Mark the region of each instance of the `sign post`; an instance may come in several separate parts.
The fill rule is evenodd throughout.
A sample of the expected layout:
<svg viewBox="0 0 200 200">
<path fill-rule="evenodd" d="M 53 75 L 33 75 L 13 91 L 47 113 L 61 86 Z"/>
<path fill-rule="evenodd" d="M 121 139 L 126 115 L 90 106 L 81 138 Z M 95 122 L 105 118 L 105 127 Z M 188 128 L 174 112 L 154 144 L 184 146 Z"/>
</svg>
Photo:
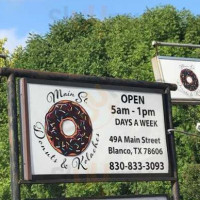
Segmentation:
<svg viewBox="0 0 200 200">
<path fill-rule="evenodd" d="M 153 41 L 151 45 L 155 47 L 156 52 L 156 56 L 152 59 L 152 63 L 154 74 L 156 81 L 160 82 L 167 83 L 177 84 L 177 90 L 171 92 L 172 103 L 176 104 L 179 103 L 188 105 L 191 104 L 199 104 L 200 102 L 199 78 L 200 74 L 200 59 L 190 58 L 171 57 L 163 56 L 158 56 L 158 46 L 180 47 L 185 48 L 200 48 L 200 45 L 190 44 L 173 43 Z M 176 162 L 176 158 L 174 158 L 174 177 L 176 177 L 176 181 L 172 181 L 172 187 L 173 195 L 174 199 L 179 199 L 179 189 L 177 169 Z M 173 135 L 171 139 L 173 147 L 174 152 L 175 146 L 174 137 Z M 172 126 L 172 120 L 170 120 L 171 128 Z M 171 108 L 171 102 L 169 102 L 170 106 Z M 172 154 L 175 155 L 175 153 Z"/>
<path fill-rule="evenodd" d="M 9 132 L 10 152 L 10 156 L 11 176 L 11 190 L 12 200 L 19 200 L 20 198 L 20 194 L 19 175 L 19 154 L 18 137 L 17 114 L 16 87 L 15 78 L 14 74 L 10 74 L 8 78 L 7 84 L 8 86 L 8 106 L 9 126 Z"/>
<path fill-rule="evenodd" d="M 20 200 L 20 184 L 58 183 L 77 182 L 118 181 L 169 181 L 177 183 L 176 168 L 176 162 L 173 135 L 168 135 L 168 129 L 172 129 L 170 99 L 170 90 L 175 90 L 176 86 L 171 84 L 155 83 L 147 82 L 83 76 L 72 76 L 60 73 L 53 73 L 4 68 L 0 68 L 0 76 L 9 76 L 10 83 L 9 96 L 9 107 L 11 142 L 11 156 L 13 164 L 12 173 L 12 185 L 16 187 L 13 191 L 13 199 Z M 23 176 L 19 175 L 17 128 L 17 115 L 16 98 L 15 81 L 14 77 L 20 77 L 20 92 L 23 156 Z M 175 200 L 179 200 L 179 192 L 176 187 L 173 194 Z"/>
</svg>

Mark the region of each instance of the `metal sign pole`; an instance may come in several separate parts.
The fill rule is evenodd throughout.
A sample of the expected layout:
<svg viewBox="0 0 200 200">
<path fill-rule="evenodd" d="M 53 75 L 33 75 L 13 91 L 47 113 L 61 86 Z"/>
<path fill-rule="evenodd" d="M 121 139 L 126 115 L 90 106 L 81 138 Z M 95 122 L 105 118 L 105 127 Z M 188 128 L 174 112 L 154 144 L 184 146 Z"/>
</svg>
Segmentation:
<svg viewBox="0 0 200 200">
<path fill-rule="evenodd" d="M 175 146 L 174 136 L 173 133 L 170 132 L 170 139 L 172 154 L 173 158 L 172 156 L 173 168 L 173 175 L 175 178 L 175 180 L 173 181 L 171 181 L 172 191 L 173 196 L 173 200 L 179 200 L 180 198 L 180 194 L 178 178 L 177 165 L 176 153 Z M 171 100 L 170 102 L 171 97 L 169 87 L 166 91 L 168 95 L 168 100 L 167 105 L 168 103 L 169 124 L 169 128 L 172 129 L 173 129 L 173 125 L 171 115 L 172 117 L 172 111 L 171 107 L 172 109 Z"/>
<path fill-rule="evenodd" d="M 8 83 L 8 106 L 9 126 L 9 131 L 10 151 L 10 157 L 11 177 L 11 190 L 12 200 L 20 200 L 20 194 L 19 175 L 19 157 L 18 140 L 18 135 L 17 116 L 17 112 L 16 93 L 15 77 L 14 74 L 11 74 L 8 78 L 7 85 Z"/>
<path fill-rule="evenodd" d="M 200 45 L 188 44 L 175 43 L 161 42 L 157 41 L 153 41 L 152 44 L 152 46 L 156 48 L 158 46 L 165 46 L 176 47 L 180 47 L 195 48 L 200 48 Z"/>
</svg>

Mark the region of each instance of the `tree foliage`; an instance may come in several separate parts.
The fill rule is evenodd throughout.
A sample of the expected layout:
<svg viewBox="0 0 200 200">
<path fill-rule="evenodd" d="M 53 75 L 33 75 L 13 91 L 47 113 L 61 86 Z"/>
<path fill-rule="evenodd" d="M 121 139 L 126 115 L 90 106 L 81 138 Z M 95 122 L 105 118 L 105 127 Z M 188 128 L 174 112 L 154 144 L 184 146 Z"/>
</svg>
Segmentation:
<svg viewBox="0 0 200 200">
<path fill-rule="evenodd" d="M 24 49 L 19 49 L 15 55 L 12 64 L 13 67 L 48 71 L 52 71 L 100 76 L 114 77 L 128 79 L 154 81 L 151 63 L 151 58 L 155 55 L 155 51 L 151 45 L 152 40 L 170 42 L 191 43 L 200 44 L 200 16 L 195 16 L 190 12 L 186 10 L 177 11 L 173 6 L 165 6 L 146 10 L 141 16 L 137 17 L 127 15 L 112 17 L 101 21 L 93 17 L 85 17 L 79 14 L 56 22 L 50 26 L 49 32 L 43 36 L 36 34 L 31 34 Z M 40 186 L 36 185 L 23 187 L 22 193 L 28 198 L 45 198 L 59 196 L 97 196 L 102 195 L 137 194 L 170 193 L 170 183 L 152 182 L 150 183 L 124 183 L 68 184 L 67 186 L 63 184 L 51 187 L 51 185 L 45 186 Z M 199 180 L 199 176 L 194 174 L 199 173 L 200 167 L 200 159 L 199 155 L 200 143 L 200 139 L 177 134 L 176 141 L 182 200 L 196 200 L 200 199 Z M 0 166 L 0 199 L 9 199 L 9 176 L 8 149 L 6 101 L 5 95 L 1 96 L 0 107 L 2 115 L 1 129 L 2 137 L 0 144 L 1 159 Z M 194 124 L 199 120 L 199 106 L 173 106 L 174 125 L 181 130 L 194 131 Z M 174 48 L 164 47 L 159 49 L 159 54 L 163 55 L 187 57 L 200 57 L 200 49 L 195 50 L 187 48 Z M 2 92 L 6 91 L 1 87 Z"/>
<path fill-rule="evenodd" d="M 10 174 L 9 159 L 9 152 L 8 132 L 8 128 L 7 121 L 8 123 L 7 108 L 7 102 L 6 85 L 5 83 L 6 79 L 1 77 L 0 78 L 0 126 L 0 131 L 1 135 L 0 144 L 0 198 L 3 199 L 10 199 L 10 180 L 9 172 Z M 6 41 L 5 37 L 4 39 L 0 39 L 0 54 L 7 55 L 8 55 L 8 51 L 4 47 Z M 0 58 L 0 67 L 6 66 L 5 65 L 5 60 Z"/>
<path fill-rule="evenodd" d="M 6 38 L 1 39 L 0 37 L 0 54 L 5 55 L 7 56 L 8 54 L 8 49 L 7 51 L 4 47 L 5 43 L 7 40 Z M 0 67 L 4 66 L 5 64 L 5 60 L 2 58 L 0 58 Z"/>
</svg>

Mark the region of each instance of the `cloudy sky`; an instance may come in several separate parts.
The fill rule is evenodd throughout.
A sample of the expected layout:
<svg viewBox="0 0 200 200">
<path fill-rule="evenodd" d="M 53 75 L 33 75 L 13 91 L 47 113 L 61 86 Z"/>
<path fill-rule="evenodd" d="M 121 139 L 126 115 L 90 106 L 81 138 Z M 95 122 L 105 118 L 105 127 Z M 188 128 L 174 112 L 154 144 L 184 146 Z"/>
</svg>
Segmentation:
<svg viewBox="0 0 200 200">
<path fill-rule="evenodd" d="M 51 24 L 55 21 L 63 18 L 71 16 L 74 12 L 82 13 L 86 15 L 94 15 L 101 19 L 119 14 L 130 14 L 136 16 L 138 16 L 144 12 L 148 8 L 169 4 L 173 5 L 179 10 L 184 8 L 189 10 L 196 15 L 200 14 L 200 0 L 136 0 L 71 0 L 0 0 L 0 38 L 8 37 L 8 41 L 5 47 L 8 48 L 12 53 L 16 46 L 20 45 L 25 46 L 25 42 L 30 32 L 42 34 L 48 33 L 49 24 Z"/>
</svg>

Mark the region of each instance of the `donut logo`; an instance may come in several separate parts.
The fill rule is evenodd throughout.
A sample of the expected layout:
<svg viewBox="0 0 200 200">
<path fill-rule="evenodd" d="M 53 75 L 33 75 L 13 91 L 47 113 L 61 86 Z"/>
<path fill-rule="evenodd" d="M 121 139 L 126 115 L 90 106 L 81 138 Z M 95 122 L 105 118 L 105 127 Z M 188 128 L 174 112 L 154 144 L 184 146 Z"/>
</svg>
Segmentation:
<svg viewBox="0 0 200 200">
<path fill-rule="evenodd" d="M 82 153 L 88 146 L 91 140 L 93 128 L 92 130 L 92 124 L 89 115 L 81 105 L 75 102 L 67 100 L 63 100 L 56 103 L 52 106 L 48 112 L 45 117 L 45 130 L 48 140 L 53 148 L 62 155 L 67 156 L 76 156 Z"/>
<path fill-rule="evenodd" d="M 180 74 L 180 78 L 183 85 L 186 89 L 190 91 L 194 91 L 199 87 L 199 83 L 198 79 L 196 75 L 192 70 L 188 69 L 183 69 Z"/>
</svg>

